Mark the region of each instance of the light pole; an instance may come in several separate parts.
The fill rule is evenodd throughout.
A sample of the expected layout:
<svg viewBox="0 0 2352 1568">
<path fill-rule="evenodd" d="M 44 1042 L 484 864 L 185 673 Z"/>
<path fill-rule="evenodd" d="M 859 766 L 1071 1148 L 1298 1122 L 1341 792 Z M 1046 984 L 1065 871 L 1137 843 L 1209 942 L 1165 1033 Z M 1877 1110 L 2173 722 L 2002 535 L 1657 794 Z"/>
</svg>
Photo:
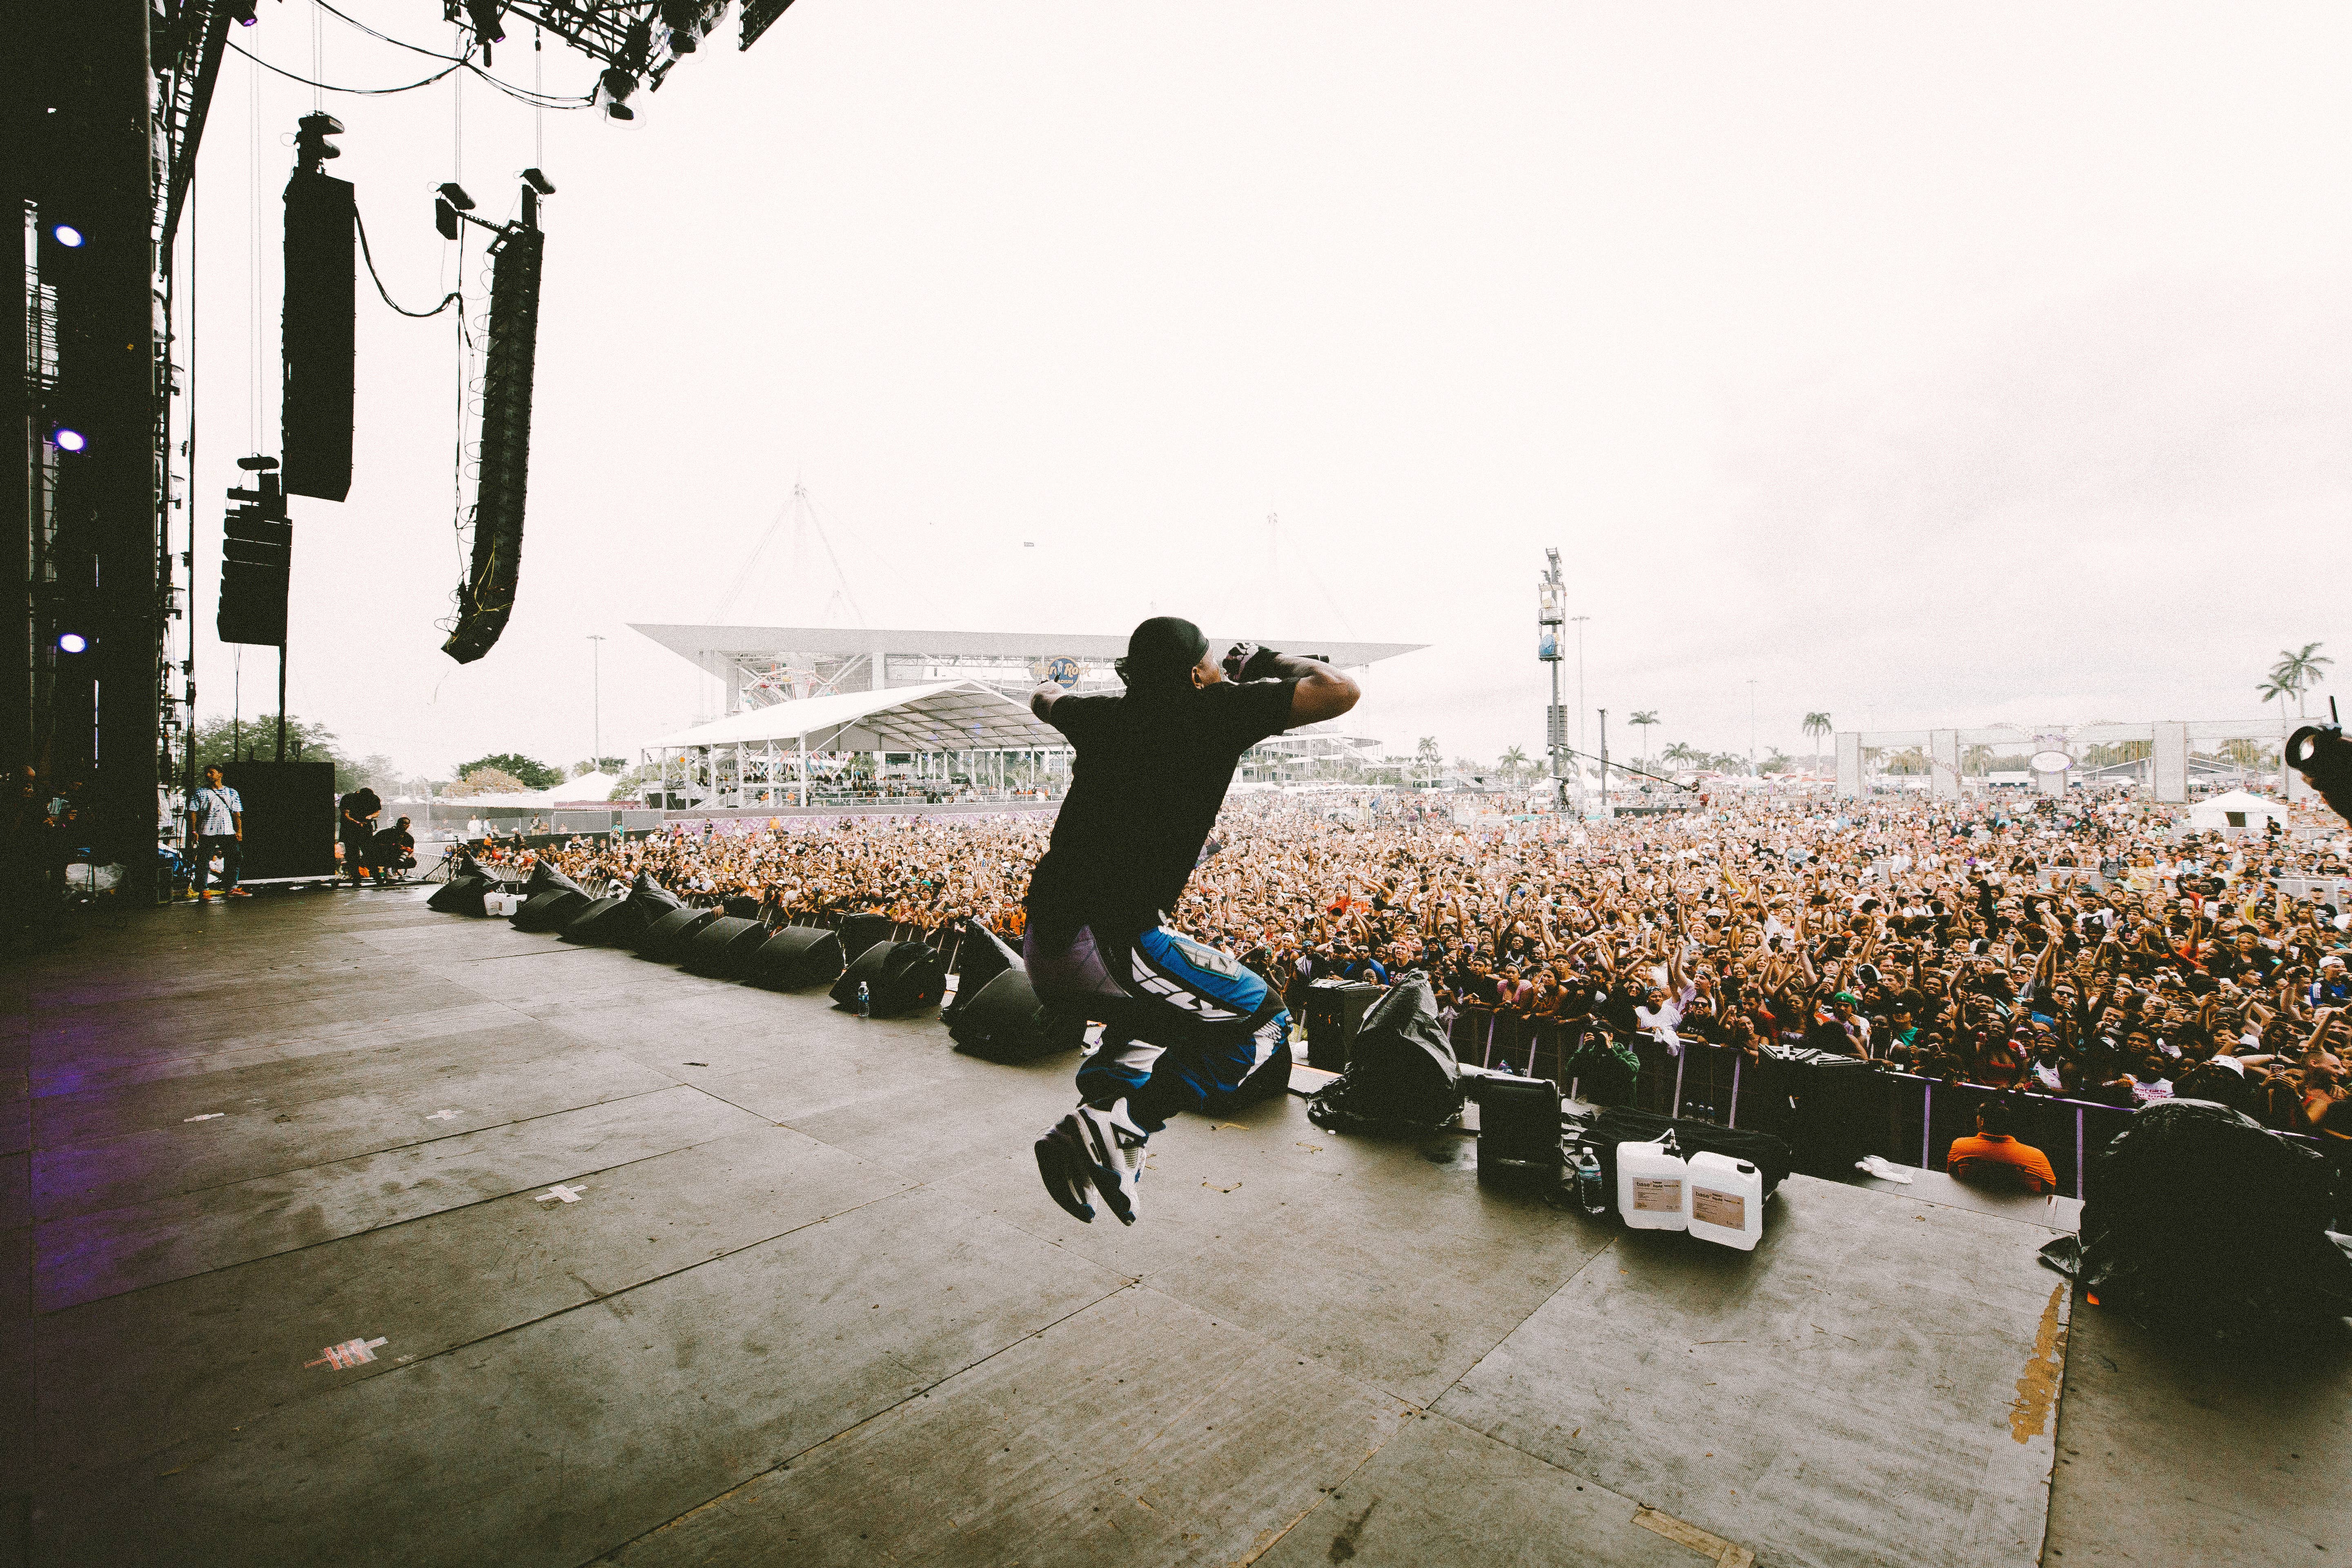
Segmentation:
<svg viewBox="0 0 2352 1568">
<path fill-rule="evenodd" d="M 601 742 L 601 642 L 605 639 L 603 636 L 591 634 L 586 640 L 592 641 L 592 732 L 593 736 L 592 772 L 601 769 L 603 755 Z"/>
<path fill-rule="evenodd" d="M 1751 734 L 1749 757 L 1751 776 L 1760 776 L 1758 772 L 1758 742 L 1756 679 L 1750 677 L 1746 683 L 1750 687 L 1751 705 Z"/>
<path fill-rule="evenodd" d="M 1558 549 L 1547 549 L 1547 570 L 1538 582 L 1538 658 L 1549 667 L 1550 701 L 1547 710 L 1546 734 L 1555 808 L 1560 804 L 1565 725 L 1561 706 L 1559 632 L 1564 614 L 1564 588 Z"/>
</svg>

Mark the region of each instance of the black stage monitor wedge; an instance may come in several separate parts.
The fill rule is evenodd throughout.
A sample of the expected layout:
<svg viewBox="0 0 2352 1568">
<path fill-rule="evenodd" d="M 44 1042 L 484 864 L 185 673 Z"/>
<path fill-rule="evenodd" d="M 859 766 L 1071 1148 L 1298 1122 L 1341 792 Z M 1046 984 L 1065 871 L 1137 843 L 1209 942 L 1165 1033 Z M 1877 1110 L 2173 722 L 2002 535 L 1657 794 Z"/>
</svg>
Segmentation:
<svg viewBox="0 0 2352 1568">
<path fill-rule="evenodd" d="M 1015 967 L 1003 970 L 967 994 L 959 987 L 958 1003 L 948 1024 L 958 1050 L 987 1060 L 1012 1064 L 1027 1061 L 1083 1043 L 1083 1022 L 1076 1031 L 1057 1029 L 1038 1000 L 1024 970 Z"/>
<path fill-rule="evenodd" d="M 680 949 L 683 966 L 692 973 L 725 979 L 740 979 L 749 962 L 769 937 L 769 931 L 752 919 L 723 915 L 704 924 Z"/>
<path fill-rule="evenodd" d="M 595 901 L 585 892 L 577 889 L 550 888 L 529 895 L 511 918 L 513 928 L 524 931 L 538 932 L 557 931 L 588 909 Z"/>
<path fill-rule="evenodd" d="M 833 983 L 845 968 L 837 933 L 822 928 L 788 926 L 772 934 L 751 959 L 741 978 L 750 983 L 772 989 L 795 990 Z"/>
<path fill-rule="evenodd" d="M 889 942 L 896 929 L 895 923 L 884 916 L 867 913 L 847 915 L 841 922 L 839 932 L 845 963 L 854 964 L 866 951 L 876 943 Z"/>
<path fill-rule="evenodd" d="M 1018 953 L 983 923 L 966 919 L 960 933 L 950 939 L 957 984 L 953 998 L 942 1011 L 942 1021 L 952 1026 L 957 1016 L 995 979 L 1007 971 L 1026 968 Z"/>
<path fill-rule="evenodd" d="M 240 875 L 244 880 L 334 877 L 338 867 L 334 856 L 338 816 L 331 762 L 256 763 L 232 762 L 223 764 L 225 782 L 242 800 L 243 837 Z"/>
<path fill-rule="evenodd" d="M 635 941 L 635 948 L 639 956 L 658 962 L 676 963 L 682 957 L 685 942 L 719 914 L 716 910 L 693 908 L 681 906 L 663 915 L 646 929 Z"/>
<path fill-rule="evenodd" d="M 1465 1083 L 1478 1105 L 1477 1168 L 1481 1182 L 1514 1177 L 1556 1184 L 1563 1161 L 1561 1142 L 1561 1095 L 1557 1084 L 1549 1080 L 1483 1074 Z"/>
<path fill-rule="evenodd" d="M 449 912 L 479 916 L 485 913 L 484 900 L 487 894 L 496 889 L 497 884 L 488 877 L 460 874 L 453 877 L 427 899 L 427 907 L 438 912 Z"/>
<path fill-rule="evenodd" d="M 894 943 L 877 942 L 868 947 L 835 984 L 830 994 L 836 1006 L 851 1012 L 860 1010 L 859 984 L 868 987 L 866 1005 L 873 1016 L 896 1016 L 939 1005 L 944 989 L 945 969 L 943 958 L 923 942 L 906 942 Z"/>
<path fill-rule="evenodd" d="M 567 919 L 558 932 L 562 941 L 590 945 L 610 945 L 617 941 L 622 930 L 620 920 L 628 901 L 626 895 L 611 895 L 593 901 Z"/>
<path fill-rule="evenodd" d="M 730 917 L 757 920 L 761 912 L 761 902 L 758 898 L 749 895 L 738 895 L 725 900 L 721 906 L 725 914 Z"/>
</svg>

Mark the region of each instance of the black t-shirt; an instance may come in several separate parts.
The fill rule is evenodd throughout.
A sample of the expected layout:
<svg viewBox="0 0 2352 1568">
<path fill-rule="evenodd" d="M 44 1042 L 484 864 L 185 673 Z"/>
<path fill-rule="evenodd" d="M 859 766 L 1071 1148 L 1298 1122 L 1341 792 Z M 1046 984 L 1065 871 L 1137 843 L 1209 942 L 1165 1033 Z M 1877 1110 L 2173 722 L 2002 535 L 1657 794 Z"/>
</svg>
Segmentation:
<svg viewBox="0 0 2352 1568">
<path fill-rule="evenodd" d="M 1294 681 L 1255 681 L 1245 684 L 1223 683 L 1139 702 L 1129 694 L 1069 695 L 1053 702 L 1046 720 L 1069 738 L 1076 752 L 1071 787 L 1058 815 L 1048 847 L 1033 872 L 1026 906 L 1041 924 L 1142 925 L 1173 909 L 1198 860 L 1243 752 L 1290 725 Z"/>
</svg>

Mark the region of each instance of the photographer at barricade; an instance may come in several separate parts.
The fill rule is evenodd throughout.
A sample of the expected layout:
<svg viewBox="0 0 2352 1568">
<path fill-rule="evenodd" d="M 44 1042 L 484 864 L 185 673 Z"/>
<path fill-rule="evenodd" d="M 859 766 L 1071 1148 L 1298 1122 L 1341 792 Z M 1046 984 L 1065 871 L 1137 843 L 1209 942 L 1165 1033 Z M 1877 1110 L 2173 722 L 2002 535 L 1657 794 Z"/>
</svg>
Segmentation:
<svg viewBox="0 0 2352 1568">
<path fill-rule="evenodd" d="M 404 816 L 398 818 L 394 825 L 377 833 L 371 843 L 369 862 L 379 878 L 389 876 L 397 877 L 399 873 L 415 866 L 415 843 L 411 828 L 411 819 Z"/>
<path fill-rule="evenodd" d="M 188 809 L 194 849 L 194 869 L 189 897 L 206 901 L 215 896 L 207 888 L 210 863 L 216 853 L 222 859 L 223 896 L 250 897 L 238 882 L 242 837 L 242 804 L 237 792 L 226 786 L 221 768 L 214 764 L 204 769 L 204 785 L 192 799 Z"/>
</svg>

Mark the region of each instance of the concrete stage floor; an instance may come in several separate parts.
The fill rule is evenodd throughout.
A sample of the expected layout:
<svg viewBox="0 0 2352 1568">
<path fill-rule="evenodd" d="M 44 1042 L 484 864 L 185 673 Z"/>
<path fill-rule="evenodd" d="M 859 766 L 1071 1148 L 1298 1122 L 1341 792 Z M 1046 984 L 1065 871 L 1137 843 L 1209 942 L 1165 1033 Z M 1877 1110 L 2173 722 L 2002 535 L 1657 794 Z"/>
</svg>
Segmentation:
<svg viewBox="0 0 2352 1568">
<path fill-rule="evenodd" d="M 2033 1256 L 2066 1209 L 1974 1201 L 1929 1173 L 1907 1188 L 1790 1180 L 1752 1258 L 1479 1188 L 1466 1138 L 1398 1144 L 1323 1133 L 1292 1098 L 1221 1123 L 1187 1120 L 1157 1140 L 1139 1225 L 1072 1223 L 1039 1190 L 1027 1144 L 1070 1100 L 1068 1058 L 1010 1068 L 958 1057 L 931 1018 L 885 1022 L 423 908 L 421 893 L 295 895 L 141 912 L 9 969 L 0 1171 L 10 1394 L 37 1400 L 37 1426 L 8 1422 L 0 1469 L 33 1562 L 79 1564 L 1913 1564 L 2330 1563 L 2350 1550 L 2351 1382 L 2341 1350 L 2214 1365 L 2078 1305 Z"/>
</svg>

